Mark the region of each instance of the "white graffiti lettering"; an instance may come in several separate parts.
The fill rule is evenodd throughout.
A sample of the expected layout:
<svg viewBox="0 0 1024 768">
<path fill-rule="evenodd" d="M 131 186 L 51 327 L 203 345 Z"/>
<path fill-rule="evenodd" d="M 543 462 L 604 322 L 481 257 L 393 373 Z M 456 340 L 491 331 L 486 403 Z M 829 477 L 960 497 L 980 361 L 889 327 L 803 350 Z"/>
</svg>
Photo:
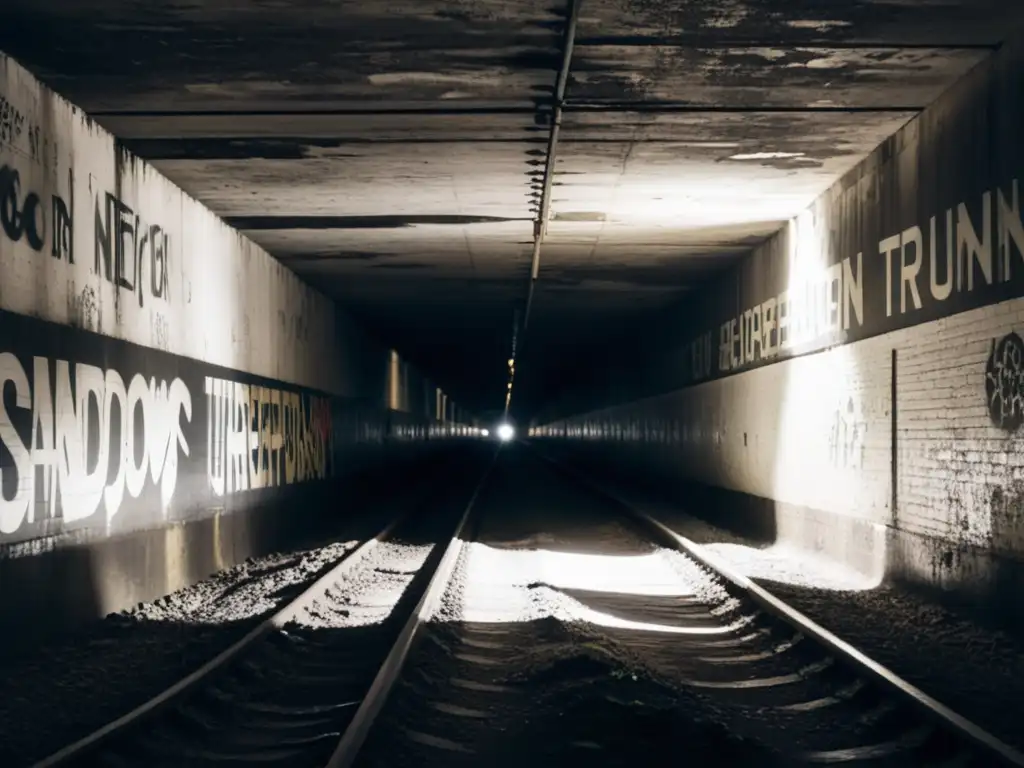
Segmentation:
<svg viewBox="0 0 1024 768">
<path fill-rule="evenodd" d="M 774 358 L 783 352 L 816 342 L 824 335 L 849 330 L 852 324 L 860 325 L 863 321 L 863 255 L 859 252 L 853 260 L 848 257 L 824 270 L 810 271 L 799 279 L 792 280 L 788 289 L 720 325 L 718 369 L 723 372 L 739 368 L 756 361 Z"/>
<path fill-rule="evenodd" d="M 180 419 L 191 422 L 192 402 L 188 387 L 178 378 L 169 383 L 137 374 L 126 384 L 118 372 L 80 363 L 73 366 L 67 361 L 33 357 L 32 381 L 15 354 L 0 352 L 0 390 L 13 385 L 15 409 L 31 412 L 27 443 L 15 427 L 4 403 L 0 400 L 0 439 L 12 457 L 12 466 L 1 471 L 15 473 L 15 491 L 10 498 L 0 493 L 0 533 L 15 533 L 23 524 L 46 518 L 62 518 L 66 524 L 91 518 L 103 504 L 108 526 L 120 510 L 126 490 L 130 497 L 139 498 L 147 484 L 147 476 L 159 489 L 162 508 L 165 514 L 176 489 L 179 450 L 187 457 L 190 449 Z"/>
<path fill-rule="evenodd" d="M 858 469 L 863 468 L 867 425 L 859 400 L 849 396 L 840 401 L 833 412 L 829 435 L 829 457 L 831 465 L 840 469 Z"/>
<path fill-rule="evenodd" d="M 828 265 L 821 224 L 816 226 L 813 217 L 800 217 L 791 226 L 792 249 L 786 289 L 719 325 L 717 371 L 722 374 L 783 355 L 843 341 L 849 332 L 858 330 L 865 324 L 864 268 L 878 275 L 870 290 L 886 292 L 876 312 L 884 310 L 886 318 L 909 316 L 926 308 L 932 309 L 988 286 L 1006 283 L 1024 274 L 1024 234 L 1018 181 L 1014 179 L 1004 188 L 985 191 L 970 209 L 963 201 L 926 220 L 880 238 L 875 254 L 859 252 Z M 694 381 L 709 378 L 714 374 L 704 357 L 707 341 L 705 332 L 689 343 Z"/>
<path fill-rule="evenodd" d="M 216 496 L 222 496 L 244 490 L 272 487 L 329 477 L 331 473 L 331 413 L 328 398 L 302 396 L 294 392 L 207 377 L 204 383 L 208 406 L 207 453 L 207 472 L 210 485 Z"/>
</svg>

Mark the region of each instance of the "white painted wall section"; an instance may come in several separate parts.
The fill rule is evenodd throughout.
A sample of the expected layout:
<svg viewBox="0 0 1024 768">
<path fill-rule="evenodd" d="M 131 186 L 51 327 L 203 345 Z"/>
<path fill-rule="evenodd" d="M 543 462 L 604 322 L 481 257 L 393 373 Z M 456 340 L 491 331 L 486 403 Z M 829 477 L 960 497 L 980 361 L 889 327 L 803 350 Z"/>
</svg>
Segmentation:
<svg viewBox="0 0 1024 768">
<path fill-rule="evenodd" d="M 0 54 L 0 194 L 3 230 L 0 235 L 0 309 L 87 330 L 237 370 L 346 396 L 356 394 L 343 362 L 344 327 L 351 324 L 328 299 L 309 288 L 282 265 L 146 164 L 119 150 L 115 138 L 58 95 L 48 90 L 16 62 Z"/>
</svg>

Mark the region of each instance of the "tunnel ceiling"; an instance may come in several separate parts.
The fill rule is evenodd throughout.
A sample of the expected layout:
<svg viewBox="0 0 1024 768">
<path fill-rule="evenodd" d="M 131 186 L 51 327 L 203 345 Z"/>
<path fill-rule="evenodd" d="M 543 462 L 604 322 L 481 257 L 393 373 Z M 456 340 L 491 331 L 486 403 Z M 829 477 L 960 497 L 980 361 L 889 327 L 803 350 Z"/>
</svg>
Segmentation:
<svg viewBox="0 0 1024 768">
<path fill-rule="evenodd" d="M 555 84 L 566 38 L 567 0 L 178 0 L 2 0 L 0 46 L 121 138 L 125 144 L 316 286 L 345 303 L 467 404 L 483 409 L 501 406 L 515 311 L 525 304 Z M 556 158 L 549 224 L 527 337 L 534 384 L 568 361 L 584 339 L 610 338 L 639 314 L 665 307 L 763 240 L 993 49 L 1024 15 L 1023 5 L 990 0 L 580 0 L 579 19 Z"/>
</svg>

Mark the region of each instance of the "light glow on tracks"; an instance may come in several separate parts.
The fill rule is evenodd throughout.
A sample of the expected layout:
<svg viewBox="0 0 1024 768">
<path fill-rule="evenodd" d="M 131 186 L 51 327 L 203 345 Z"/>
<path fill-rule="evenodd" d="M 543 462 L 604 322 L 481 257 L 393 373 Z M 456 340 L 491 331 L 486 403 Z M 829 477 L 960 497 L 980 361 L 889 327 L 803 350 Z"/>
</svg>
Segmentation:
<svg viewBox="0 0 1024 768">
<path fill-rule="evenodd" d="M 572 553 L 543 548 L 506 549 L 476 542 L 466 542 L 465 573 L 461 605 L 448 607 L 452 613 L 441 620 L 494 624 L 527 622 L 552 617 L 567 622 L 583 621 L 600 627 L 666 634 L 698 636 L 722 635 L 737 631 L 749 623 L 749 618 L 741 617 L 723 626 L 676 626 L 626 619 L 588 605 L 589 598 L 600 595 L 631 596 L 641 603 L 645 597 L 678 599 L 681 609 L 706 605 L 707 585 L 691 583 L 672 568 L 666 554 L 655 552 L 639 555 Z"/>
</svg>

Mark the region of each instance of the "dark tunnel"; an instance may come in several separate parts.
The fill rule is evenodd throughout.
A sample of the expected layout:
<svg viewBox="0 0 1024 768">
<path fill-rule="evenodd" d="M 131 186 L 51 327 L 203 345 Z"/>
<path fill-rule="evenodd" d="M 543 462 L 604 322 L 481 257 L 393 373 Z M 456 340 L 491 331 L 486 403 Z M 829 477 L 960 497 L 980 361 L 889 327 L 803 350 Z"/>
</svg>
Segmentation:
<svg viewBox="0 0 1024 768">
<path fill-rule="evenodd" d="M 1020 199 L 1024 5 L 996 0 L 416 0 L 165 0 L 5 0 L 0 8 L 0 761 L 3 765 L 564 765 L 678 765 L 1024 766 L 1016 705 L 1024 690 L 1024 228 Z"/>
</svg>

